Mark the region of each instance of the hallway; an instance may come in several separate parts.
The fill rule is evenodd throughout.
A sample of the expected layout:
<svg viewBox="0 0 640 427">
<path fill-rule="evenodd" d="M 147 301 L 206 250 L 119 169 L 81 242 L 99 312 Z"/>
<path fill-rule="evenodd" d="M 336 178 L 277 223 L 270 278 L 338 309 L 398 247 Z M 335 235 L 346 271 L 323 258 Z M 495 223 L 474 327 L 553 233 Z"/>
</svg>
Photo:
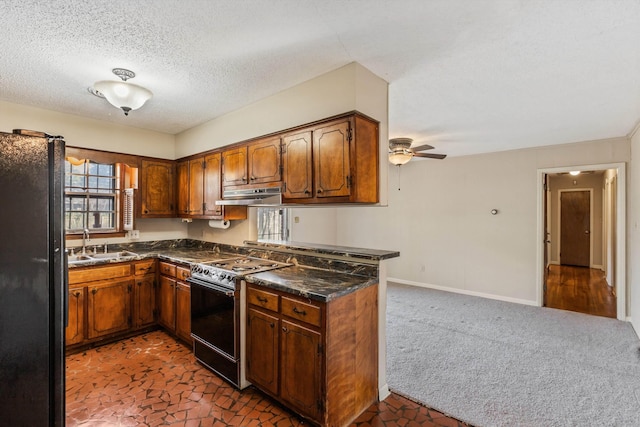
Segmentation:
<svg viewBox="0 0 640 427">
<path fill-rule="evenodd" d="M 605 274 L 602 270 L 580 267 L 557 265 L 550 265 L 546 289 L 546 306 L 548 307 L 605 317 L 616 318 L 616 296 L 613 288 L 607 284 Z"/>
</svg>

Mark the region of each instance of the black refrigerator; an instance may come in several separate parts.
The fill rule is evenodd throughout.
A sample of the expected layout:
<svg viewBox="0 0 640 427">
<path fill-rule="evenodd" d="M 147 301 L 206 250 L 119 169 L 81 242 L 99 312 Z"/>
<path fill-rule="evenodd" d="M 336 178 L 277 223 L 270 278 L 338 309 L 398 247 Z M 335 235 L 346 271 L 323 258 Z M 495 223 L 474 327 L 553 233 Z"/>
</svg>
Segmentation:
<svg viewBox="0 0 640 427">
<path fill-rule="evenodd" d="M 0 133 L 0 426 L 63 426 L 65 417 L 64 387 L 64 335 L 66 295 L 63 214 L 64 144 L 60 137 L 30 136 L 38 133 L 14 131 L 14 133 Z"/>
</svg>

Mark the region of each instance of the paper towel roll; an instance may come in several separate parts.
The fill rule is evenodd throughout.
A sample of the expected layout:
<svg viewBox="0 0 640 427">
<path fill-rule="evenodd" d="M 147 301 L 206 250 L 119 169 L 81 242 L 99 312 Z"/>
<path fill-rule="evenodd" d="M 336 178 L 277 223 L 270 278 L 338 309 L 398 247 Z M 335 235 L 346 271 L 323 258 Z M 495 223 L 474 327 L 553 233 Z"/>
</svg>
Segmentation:
<svg viewBox="0 0 640 427">
<path fill-rule="evenodd" d="M 224 229 L 228 229 L 230 225 L 230 221 L 226 220 L 210 220 L 209 222 L 209 226 L 213 228 Z"/>
</svg>

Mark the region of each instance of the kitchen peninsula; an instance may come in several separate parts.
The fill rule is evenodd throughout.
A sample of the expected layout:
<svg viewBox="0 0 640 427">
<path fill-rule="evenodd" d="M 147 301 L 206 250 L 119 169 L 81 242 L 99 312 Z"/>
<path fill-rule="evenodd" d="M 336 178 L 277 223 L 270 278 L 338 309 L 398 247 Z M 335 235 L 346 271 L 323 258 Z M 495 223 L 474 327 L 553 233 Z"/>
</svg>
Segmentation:
<svg viewBox="0 0 640 427">
<path fill-rule="evenodd" d="M 380 370 L 384 371 L 384 358 L 379 357 L 380 335 L 380 316 L 384 314 L 385 305 L 379 296 L 386 286 L 382 261 L 399 256 L 398 252 L 286 242 L 245 242 L 244 246 L 232 246 L 194 240 L 175 240 L 111 246 L 108 251 L 129 255 L 123 258 L 93 258 L 70 263 L 70 278 L 81 274 L 87 282 L 82 294 L 94 299 L 99 292 L 90 278 L 104 268 L 115 268 L 132 277 L 122 279 L 122 305 L 133 304 L 133 310 L 124 308 L 123 312 L 133 313 L 134 322 L 128 322 L 128 328 L 96 338 L 87 336 L 71 345 L 70 350 L 145 330 L 139 327 L 159 324 L 179 338 L 191 344 L 189 331 L 184 331 L 188 316 L 180 312 L 179 294 L 182 285 L 188 293 L 189 272 L 196 266 L 221 260 L 245 257 L 282 263 L 281 267 L 257 273 L 245 272 L 238 276 L 241 283 L 238 287 L 240 359 L 240 389 L 244 377 L 255 386 L 317 425 L 346 425 L 380 397 Z M 143 287 L 139 278 L 146 275 L 160 279 L 158 288 L 148 298 L 154 306 L 155 322 L 139 323 L 140 313 L 148 312 L 141 303 L 140 292 Z M 87 319 L 91 331 L 92 311 L 89 303 L 79 302 L 76 318 Z M 173 292 L 173 298 L 166 298 L 167 292 Z M 199 303 L 191 300 L 191 306 Z"/>
</svg>

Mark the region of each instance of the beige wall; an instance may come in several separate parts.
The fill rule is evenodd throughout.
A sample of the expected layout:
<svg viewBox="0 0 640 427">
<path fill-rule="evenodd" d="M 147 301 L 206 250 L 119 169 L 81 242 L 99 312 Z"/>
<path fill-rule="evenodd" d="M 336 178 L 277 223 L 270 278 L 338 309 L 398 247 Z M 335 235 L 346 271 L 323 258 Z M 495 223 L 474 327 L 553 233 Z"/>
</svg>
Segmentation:
<svg viewBox="0 0 640 427">
<path fill-rule="evenodd" d="M 338 244 L 352 246 L 400 250 L 401 257 L 389 261 L 389 279 L 411 284 L 433 286 L 449 290 L 531 304 L 536 303 L 537 209 L 537 169 L 630 161 L 630 144 L 627 138 L 614 139 L 445 159 L 412 161 L 403 167 L 390 166 L 389 208 L 338 208 Z M 499 209 L 499 214 L 494 216 L 489 211 Z M 398 172 L 401 185 L 397 190 Z"/>
<path fill-rule="evenodd" d="M 68 145 L 124 153 L 170 159 L 175 159 L 175 139 L 174 135 L 114 124 L 64 113 L 0 101 L 0 130 L 4 132 L 10 132 L 14 129 L 26 129 L 40 131 L 53 135 L 62 135 Z"/>
<path fill-rule="evenodd" d="M 640 215 L 640 124 L 631 135 L 631 148 L 632 152 L 637 154 L 631 159 L 629 185 L 628 189 L 629 211 L 628 222 L 629 252 L 627 268 L 629 287 L 630 315 L 636 333 L 640 334 L 640 231 L 639 227 Z"/>
<path fill-rule="evenodd" d="M 550 262 L 554 264 L 560 264 L 560 190 L 591 190 L 591 222 L 592 226 L 591 231 L 592 242 L 591 253 L 592 253 L 591 264 L 592 268 L 604 269 L 603 252 L 603 202 L 604 172 L 590 174 L 581 174 L 577 176 L 572 176 L 567 174 L 549 177 L 549 184 L 551 191 L 550 210 L 551 208 L 550 229 L 551 251 Z"/>
</svg>

